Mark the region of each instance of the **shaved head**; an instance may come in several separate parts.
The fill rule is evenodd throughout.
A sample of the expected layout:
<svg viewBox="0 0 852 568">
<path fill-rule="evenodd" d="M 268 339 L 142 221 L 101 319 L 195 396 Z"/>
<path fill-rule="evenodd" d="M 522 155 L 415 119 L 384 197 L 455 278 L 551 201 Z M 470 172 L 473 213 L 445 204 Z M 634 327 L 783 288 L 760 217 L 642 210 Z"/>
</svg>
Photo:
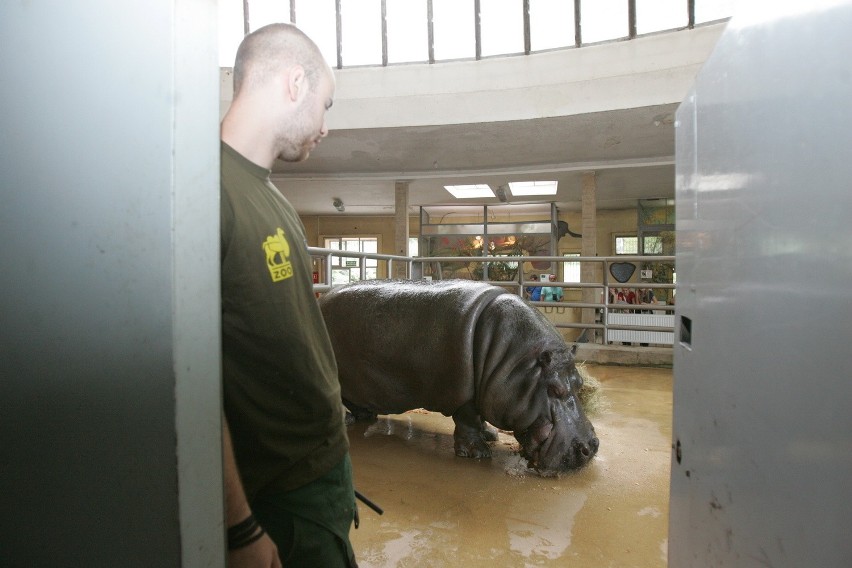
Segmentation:
<svg viewBox="0 0 852 568">
<path fill-rule="evenodd" d="M 303 32 L 291 24 L 277 23 L 262 27 L 246 36 L 238 48 L 234 68 L 234 97 L 238 96 L 242 90 L 262 86 L 274 75 L 294 65 L 302 66 L 312 87 L 318 85 L 318 78 L 325 74 L 330 74 L 330 68 L 315 43 Z"/>
<path fill-rule="evenodd" d="M 335 88 L 334 74 L 315 43 L 303 32 L 291 24 L 278 23 L 265 26 L 247 35 L 238 48 L 233 72 L 234 90 L 231 104 L 222 121 L 221 139 L 251 161 L 264 167 L 271 168 L 276 158 L 291 162 L 303 161 L 327 134 L 326 113 L 332 107 Z"/>
</svg>

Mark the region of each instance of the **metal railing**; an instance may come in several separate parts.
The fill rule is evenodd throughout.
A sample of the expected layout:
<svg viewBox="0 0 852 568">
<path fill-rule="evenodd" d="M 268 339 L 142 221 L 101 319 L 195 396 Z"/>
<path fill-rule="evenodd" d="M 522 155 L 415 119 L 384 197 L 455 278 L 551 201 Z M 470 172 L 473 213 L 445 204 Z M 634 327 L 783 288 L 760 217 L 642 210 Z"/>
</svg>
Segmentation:
<svg viewBox="0 0 852 568">
<path fill-rule="evenodd" d="M 670 290 L 675 289 L 675 284 L 647 282 L 620 282 L 611 275 L 610 268 L 613 264 L 626 263 L 644 264 L 665 263 L 675 264 L 675 256 L 634 256 L 622 255 L 606 257 L 560 256 L 535 256 L 415 257 L 346 251 L 309 247 L 308 252 L 312 257 L 322 259 L 324 268 L 314 288 L 317 293 L 328 292 L 333 286 L 332 281 L 333 257 L 359 259 L 360 279 L 366 279 L 366 259 L 372 259 L 384 264 L 384 274 L 392 278 L 396 264 L 402 264 L 405 268 L 403 278 L 420 279 L 431 271 L 431 278 L 443 279 L 443 263 L 517 263 L 517 276 L 512 280 L 480 280 L 493 285 L 500 286 L 522 297 L 526 288 L 543 285 L 538 280 L 525 280 L 521 266 L 526 262 L 539 262 L 559 266 L 564 263 L 579 263 L 581 267 L 590 264 L 598 267 L 597 273 L 600 277 L 594 281 L 578 282 L 550 281 L 545 284 L 551 287 L 561 287 L 564 291 L 577 290 L 598 290 L 600 299 L 596 301 L 545 301 L 530 301 L 531 305 L 548 308 L 574 308 L 593 311 L 595 317 L 582 317 L 580 322 L 553 322 L 555 327 L 601 331 L 601 341 L 606 342 L 609 330 L 674 333 L 673 327 L 666 326 L 632 325 L 609 323 L 609 313 L 614 312 L 654 311 L 673 315 L 675 306 L 671 304 L 632 304 L 612 303 L 610 291 L 619 288 L 634 288 Z"/>
</svg>

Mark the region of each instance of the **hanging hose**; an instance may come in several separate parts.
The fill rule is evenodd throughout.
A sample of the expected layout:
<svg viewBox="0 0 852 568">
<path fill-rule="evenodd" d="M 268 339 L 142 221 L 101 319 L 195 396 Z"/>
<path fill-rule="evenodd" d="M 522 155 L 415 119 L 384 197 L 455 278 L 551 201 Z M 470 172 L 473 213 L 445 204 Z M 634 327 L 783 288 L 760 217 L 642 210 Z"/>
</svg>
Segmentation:
<svg viewBox="0 0 852 568">
<path fill-rule="evenodd" d="M 356 497 L 366 505 L 373 510 L 379 515 L 383 515 L 383 509 L 381 508 L 356 490 L 354 492 Z"/>
</svg>

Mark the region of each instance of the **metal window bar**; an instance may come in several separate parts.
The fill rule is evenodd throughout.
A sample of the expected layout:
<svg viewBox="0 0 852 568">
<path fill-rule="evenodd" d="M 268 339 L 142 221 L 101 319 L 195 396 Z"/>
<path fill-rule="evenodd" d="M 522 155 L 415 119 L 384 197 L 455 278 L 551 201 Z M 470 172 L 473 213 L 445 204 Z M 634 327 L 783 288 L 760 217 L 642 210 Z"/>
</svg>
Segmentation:
<svg viewBox="0 0 852 568">
<path fill-rule="evenodd" d="M 434 29 L 433 8 L 433 4 L 432 0 L 427 0 L 427 31 L 428 53 L 428 64 L 435 64 L 434 43 Z"/>
<path fill-rule="evenodd" d="M 436 62 L 434 54 L 434 40 L 433 5 L 432 0 L 427 0 L 427 21 L 428 61 L 431 65 Z M 337 40 L 337 69 L 343 69 L 342 46 L 341 0 L 335 0 Z M 574 14 L 574 47 L 582 47 L 581 0 L 573 0 Z M 523 0 L 524 54 L 528 56 L 531 52 L 531 37 L 529 17 L 529 0 Z M 481 27 L 479 7 L 481 0 L 475 0 L 475 28 L 476 60 L 481 59 Z M 636 9 L 635 0 L 628 0 L 628 39 L 634 39 L 638 36 L 636 30 Z M 382 66 L 388 66 L 387 53 L 386 1 L 382 0 L 382 31 L 383 49 Z M 250 6 L 251 0 L 243 0 L 243 21 L 244 35 L 248 35 L 252 30 L 250 24 Z M 695 0 L 685 0 L 687 15 L 687 29 L 693 29 L 695 25 Z M 295 24 L 297 0 L 290 0 L 290 22 Z"/>
<path fill-rule="evenodd" d="M 481 60 L 482 56 L 481 20 L 481 15 L 480 0 L 474 0 L 474 25 L 475 47 L 475 60 Z"/>
<path fill-rule="evenodd" d="M 637 28 L 636 5 L 636 0 L 628 0 L 628 39 L 635 39 L 637 36 Z"/>
<path fill-rule="evenodd" d="M 337 65 L 337 69 L 343 69 L 343 46 L 342 19 L 341 0 L 335 0 L 336 20 L 336 37 Z"/>
<path fill-rule="evenodd" d="M 574 27 L 575 47 L 580 48 L 582 45 L 581 15 L 581 0 L 574 0 Z"/>
<path fill-rule="evenodd" d="M 387 21 L 387 4 L 386 0 L 381 0 L 381 23 L 382 45 L 382 67 L 388 67 L 388 44 Z"/>
</svg>

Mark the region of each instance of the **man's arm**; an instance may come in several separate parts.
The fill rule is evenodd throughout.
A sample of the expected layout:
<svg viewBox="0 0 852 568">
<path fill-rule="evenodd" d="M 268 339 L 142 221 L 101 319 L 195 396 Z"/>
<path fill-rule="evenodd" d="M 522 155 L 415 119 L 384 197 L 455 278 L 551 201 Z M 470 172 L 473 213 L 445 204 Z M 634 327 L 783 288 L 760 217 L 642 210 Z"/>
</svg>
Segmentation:
<svg viewBox="0 0 852 568">
<path fill-rule="evenodd" d="M 229 427 L 223 413 L 222 419 L 223 429 L 223 468 L 225 489 L 226 523 L 227 527 L 231 528 L 243 522 L 251 516 L 251 511 L 247 501 L 237 467 L 232 445 Z M 282 564 L 278 556 L 277 547 L 267 534 L 263 534 L 260 538 L 249 544 L 232 550 L 229 542 L 228 565 L 232 568 L 281 568 Z M 258 526 L 257 531 L 263 530 Z"/>
</svg>

